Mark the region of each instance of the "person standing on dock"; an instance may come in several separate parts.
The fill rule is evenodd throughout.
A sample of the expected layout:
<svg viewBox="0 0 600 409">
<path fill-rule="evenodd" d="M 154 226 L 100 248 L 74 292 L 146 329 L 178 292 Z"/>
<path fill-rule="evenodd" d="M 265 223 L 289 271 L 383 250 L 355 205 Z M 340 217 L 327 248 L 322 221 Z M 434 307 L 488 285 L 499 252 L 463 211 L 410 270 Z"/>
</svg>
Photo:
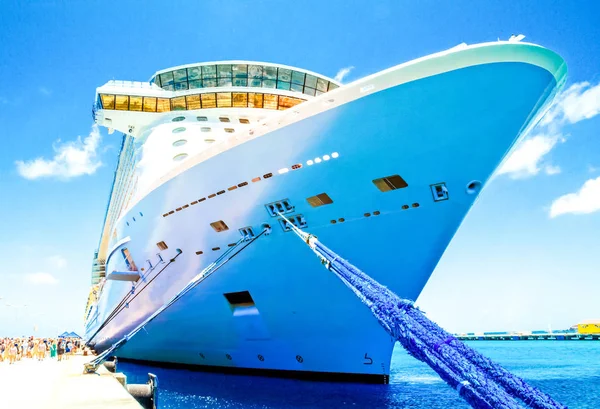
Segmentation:
<svg viewBox="0 0 600 409">
<path fill-rule="evenodd" d="M 14 343 L 10 345 L 9 354 L 9 364 L 14 364 L 16 360 L 17 354 L 17 343 Z"/>
<path fill-rule="evenodd" d="M 65 351 L 65 342 L 62 338 L 58 343 L 57 350 L 58 362 L 62 361 L 62 358 Z"/>
<path fill-rule="evenodd" d="M 56 340 L 51 340 L 50 353 L 50 358 L 54 358 L 56 357 L 57 349 L 57 345 Z"/>
</svg>

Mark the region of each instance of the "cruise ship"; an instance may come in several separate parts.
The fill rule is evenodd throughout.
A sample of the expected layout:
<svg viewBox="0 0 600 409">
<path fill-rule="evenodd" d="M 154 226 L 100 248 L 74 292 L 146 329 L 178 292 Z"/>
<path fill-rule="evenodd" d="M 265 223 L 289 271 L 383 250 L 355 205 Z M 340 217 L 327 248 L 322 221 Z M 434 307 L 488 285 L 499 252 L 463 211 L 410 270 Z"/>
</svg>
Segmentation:
<svg viewBox="0 0 600 409">
<path fill-rule="evenodd" d="M 227 262 L 150 322 L 115 353 L 118 358 L 202 369 L 293 377 L 387 383 L 394 342 L 358 298 L 301 243 L 291 230 L 292 224 L 318 239 L 403 298 L 416 300 L 459 226 L 490 177 L 515 145 L 539 120 L 565 81 L 567 68 L 562 58 L 551 50 L 515 39 L 457 47 L 401 64 L 347 84 L 302 68 L 255 61 L 221 61 L 189 64 L 157 71 L 148 82 L 110 81 L 97 89 L 93 112 L 94 122 L 123 140 L 92 273 L 92 285 L 85 313 L 85 343 L 100 353 L 122 339 L 178 294 L 194 277 L 228 254 Z"/>
</svg>

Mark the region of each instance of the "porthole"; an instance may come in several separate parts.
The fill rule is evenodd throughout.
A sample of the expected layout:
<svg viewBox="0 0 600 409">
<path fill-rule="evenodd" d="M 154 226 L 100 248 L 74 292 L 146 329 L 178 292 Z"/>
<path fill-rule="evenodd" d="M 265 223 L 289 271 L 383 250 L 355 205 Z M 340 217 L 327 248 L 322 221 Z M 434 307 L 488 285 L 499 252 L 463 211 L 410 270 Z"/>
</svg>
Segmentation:
<svg viewBox="0 0 600 409">
<path fill-rule="evenodd" d="M 204 122 L 207 121 L 207 117 L 205 116 L 199 116 L 196 118 L 197 120 L 198 121 Z"/>
<path fill-rule="evenodd" d="M 209 138 L 205 139 L 204 138 L 204 142 L 211 144 L 215 142 L 215 139 Z"/>
<path fill-rule="evenodd" d="M 407 205 L 403 205 L 402 208 L 404 210 L 409 209 L 409 206 Z"/>
<path fill-rule="evenodd" d="M 225 132 L 228 133 L 234 133 L 234 129 L 232 128 L 224 128 Z"/>
<path fill-rule="evenodd" d="M 335 220 L 331 220 L 330 222 L 331 224 L 335 224 L 338 222 Z"/>
<path fill-rule="evenodd" d="M 185 131 L 187 129 L 184 127 L 179 127 L 174 129 L 173 128 L 172 133 L 180 133 Z"/>
<path fill-rule="evenodd" d="M 370 217 L 371 215 L 371 213 L 367 213 L 369 212 L 365 213 L 364 214 L 365 217 Z"/>
<path fill-rule="evenodd" d="M 478 192 L 481 188 L 481 182 L 477 180 L 474 180 L 469 183 L 466 188 L 466 192 L 469 194 L 474 194 Z"/>
<path fill-rule="evenodd" d="M 188 156 L 188 154 L 186 153 L 182 153 L 173 157 L 173 160 L 176 161 L 181 161 L 187 158 Z"/>
<path fill-rule="evenodd" d="M 249 120 L 244 118 L 240 118 L 239 121 L 240 123 L 245 124 L 249 124 L 250 122 Z"/>
<path fill-rule="evenodd" d="M 178 116 L 180 117 L 176 117 L 172 119 L 172 122 L 180 122 L 185 120 L 185 117 L 183 116 Z"/>
<path fill-rule="evenodd" d="M 201 132 L 211 132 L 211 128 L 209 127 L 202 127 L 201 130 Z"/>
<path fill-rule="evenodd" d="M 333 152 L 331 155 L 332 159 L 333 157 L 334 159 L 339 157 L 339 153 L 337 152 Z"/>
<path fill-rule="evenodd" d="M 143 213 L 141 212 L 139 212 L 140 216 L 143 217 Z"/>
<path fill-rule="evenodd" d="M 136 221 L 135 217 L 132 218 L 134 222 Z"/>
<path fill-rule="evenodd" d="M 341 223 L 345 221 L 345 219 L 343 218 L 339 218 L 338 221 L 339 222 Z"/>
<path fill-rule="evenodd" d="M 173 147 L 179 147 L 185 145 L 187 142 L 187 140 L 183 139 L 181 139 L 174 142 L 172 143 Z"/>
<path fill-rule="evenodd" d="M 380 215 L 380 211 L 375 211 L 374 210 L 373 215 L 377 216 Z"/>
<path fill-rule="evenodd" d="M 224 122 L 226 123 L 230 122 L 230 119 L 227 117 L 219 117 L 220 122 Z"/>
<path fill-rule="evenodd" d="M 203 254 L 203 251 L 196 251 L 195 253 L 196 255 L 200 255 Z"/>
<path fill-rule="evenodd" d="M 414 208 L 416 208 L 420 206 L 419 203 L 413 203 L 412 206 Z"/>
</svg>

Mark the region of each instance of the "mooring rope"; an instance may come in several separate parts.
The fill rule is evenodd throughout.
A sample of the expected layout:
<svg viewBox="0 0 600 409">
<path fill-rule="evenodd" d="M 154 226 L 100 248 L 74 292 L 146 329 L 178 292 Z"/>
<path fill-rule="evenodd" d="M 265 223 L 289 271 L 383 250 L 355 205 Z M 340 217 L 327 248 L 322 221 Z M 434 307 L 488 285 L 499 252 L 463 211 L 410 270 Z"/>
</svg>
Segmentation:
<svg viewBox="0 0 600 409">
<path fill-rule="evenodd" d="M 188 284 L 167 302 L 159 308 L 134 329 L 115 343 L 109 348 L 96 357 L 95 359 L 84 365 L 86 372 L 94 372 L 98 366 L 125 344 L 134 336 L 148 324 L 172 305 L 228 262 L 269 230 L 266 227 L 261 233 L 251 238 L 243 237 L 212 263 L 210 264 L 198 274 L 190 280 Z M 245 243 L 245 245 L 236 251 L 237 248 Z"/>
<path fill-rule="evenodd" d="M 501 408 L 510 409 L 523 407 L 522 403 L 533 409 L 567 409 L 549 396 L 466 345 L 430 320 L 410 301 L 401 298 L 318 241 L 316 237 L 302 231 L 284 216 L 279 213 L 295 233 L 299 237 L 312 249 L 326 267 L 341 279 L 371 311 L 382 327 L 408 351 L 415 358 L 428 364 L 445 382 L 458 391 L 459 395 L 475 409 Z"/>
</svg>

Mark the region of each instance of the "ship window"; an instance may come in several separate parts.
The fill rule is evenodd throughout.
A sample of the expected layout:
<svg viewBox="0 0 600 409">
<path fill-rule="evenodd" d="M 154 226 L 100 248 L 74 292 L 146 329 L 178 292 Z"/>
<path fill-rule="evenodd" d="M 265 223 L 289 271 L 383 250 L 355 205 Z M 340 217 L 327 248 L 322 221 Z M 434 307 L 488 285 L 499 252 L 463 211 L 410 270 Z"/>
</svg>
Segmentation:
<svg viewBox="0 0 600 409">
<path fill-rule="evenodd" d="M 240 118 L 239 121 L 240 123 L 244 124 L 248 124 L 251 122 L 248 119 L 244 118 Z"/>
<path fill-rule="evenodd" d="M 211 227 L 217 232 L 222 232 L 228 230 L 229 228 L 226 224 L 226 223 L 221 220 L 218 221 L 210 223 Z"/>
<path fill-rule="evenodd" d="M 291 82 L 295 84 L 304 85 L 305 75 L 304 73 L 293 71 L 292 73 L 292 77 Z"/>
<path fill-rule="evenodd" d="M 219 117 L 220 122 L 230 122 L 230 119 L 227 117 Z"/>
<path fill-rule="evenodd" d="M 234 186 L 229 187 L 228 190 L 229 191 L 230 191 L 234 190 L 238 188 L 235 184 Z"/>
<path fill-rule="evenodd" d="M 181 161 L 187 158 L 188 156 L 188 154 L 186 153 L 182 153 L 173 157 L 173 160 L 176 161 Z"/>
<path fill-rule="evenodd" d="M 279 105 L 278 109 L 283 110 L 290 108 L 298 104 L 303 101 L 296 98 L 281 96 L 279 96 Z"/>
<path fill-rule="evenodd" d="M 173 117 L 172 122 L 180 122 L 185 120 L 185 117 L 181 116 L 179 116 L 174 118 Z"/>
<path fill-rule="evenodd" d="M 186 100 L 187 108 L 189 110 L 201 109 L 200 99 L 200 95 L 188 95 L 190 96 L 186 96 Z"/>
<path fill-rule="evenodd" d="M 278 100 L 278 96 L 277 95 L 269 94 L 265 94 L 264 97 L 264 108 L 271 109 L 277 109 Z"/>
<path fill-rule="evenodd" d="M 278 80 L 281 81 L 287 82 L 291 82 L 291 78 L 292 72 L 290 69 L 283 68 L 279 68 L 278 71 Z"/>
<path fill-rule="evenodd" d="M 209 127 L 202 127 L 201 130 L 201 132 L 210 132 L 211 130 L 211 128 Z"/>
<path fill-rule="evenodd" d="M 239 183 L 238 186 L 239 188 L 240 186 L 240 188 L 248 185 L 248 182 L 241 182 L 243 183 Z"/>
<path fill-rule="evenodd" d="M 205 142 L 210 144 L 215 142 L 215 139 L 214 139 L 206 138 L 208 139 L 204 139 L 204 143 Z"/>
<path fill-rule="evenodd" d="M 195 253 L 196 255 L 200 255 L 203 254 L 203 251 L 196 251 Z"/>
<path fill-rule="evenodd" d="M 183 82 L 175 83 L 175 90 L 187 90 L 188 88 L 188 84 L 186 80 L 185 82 Z"/>
<path fill-rule="evenodd" d="M 224 107 L 231 107 L 232 105 L 232 94 L 230 93 L 218 93 L 217 96 L 217 105 L 219 108 Z"/>
<path fill-rule="evenodd" d="M 207 117 L 203 116 L 198 116 L 196 119 L 199 121 L 207 121 Z"/>
<path fill-rule="evenodd" d="M 210 199 L 216 197 L 216 194 L 212 194 L 208 195 L 208 198 Z"/>
<path fill-rule="evenodd" d="M 189 89 L 195 89 L 202 88 L 202 80 L 190 80 L 189 83 Z"/>
<path fill-rule="evenodd" d="M 248 107 L 253 108 L 263 108 L 263 94 L 248 93 Z"/>
<path fill-rule="evenodd" d="M 224 128 L 225 132 L 228 133 L 234 133 L 234 129 L 232 128 Z"/>
<path fill-rule="evenodd" d="M 200 67 L 192 67 L 187 69 L 188 80 L 190 81 L 190 89 L 191 87 L 191 81 L 194 80 L 198 80 L 201 78 L 201 74 Z"/>
<path fill-rule="evenodd" d="M 216 251 L 220 250 L 220 247 L 216 247 L 212 248 L 212 251 Z"/>
<path fill-rule="evenodd" d="M 263 79 L 274 80 L 277 78 L 277 67 L 265 66 L 263 68 Z"/>
<path fill-rule="evenodd" d="M 277 83 L 277 89 L 286 90 L 290 90 L 290 84 L 289 82 L 279 81 Z"/>
<path fill-rule="evenodd" d="M 129 104 L 129 97 L 127 96 L 117 95 L 116 98 L 116 105 L 115 105 L 117 110 L 128 110 Z"/>
<path fill-rule="evenodd" d="M 181 139 L 174 142 L 172 143 L 173 147 L 179 147 L 185 145 L 187 142 L 187 140 L 183 139 Z"/>
<path fill-rule="evenodd" d="M 248 78 L 257 79 L 258 79 L 260 83 L 260 79 L 262 79 L 263 75 L 263 67 L 259 65 L 249 65 L 248 68 Z"/>
<path fill-rule="evenodd" d="M 317 77 L 307 74 L 306 77 L 305 82 L 305 86 L 312 88 L 317 88 Z"/>
<path fill-rule="evenodd" d="M 247 94 L 245 93 L 233 93 L 233 107 L 247 107 L 248 103 L 247 98 Z"/>
<path fill-rule="evenodd" d="M 137 271 L 137 268 L 133 259 L 128 249 L 124 247 L 121 251 L 126 264 L 129 271 Z"/>
<path fill-rule="evenodd" d="M 219 65 L 217 66 L 218 76 L 220 78 L 231 78 L 232 76 L 232 66 L 230 65 Z"/>
<path fill-rule="evenodd" d="M 166 112 L 170 111 L 170 100 L 166 98 L 158 98 L 157 101 L 157 112 Z"/>
<path fill-rule="evenodd" d="M 304 90 L 304 94 L 308 95 L 315 96 L 315 94 L 316 90 L 314 88 L 306 87 L 305 85 Z"/>
<path fill-rule="evenodd" d="M 255 302 L 248 291 L 242 291 L 240 292 L 225 293 L 224 296 L 232 308 L 233 307 L 240 307 L 249 306 L 247 307 L 255 306 Z"/>
<path fill-rule="evenodd" d="M 228 87 L 232 86 L 232 79 L 230 78 L 219 78 L 218 81 L 218 86 L 221 87 Z"/>
<path fill-rule="evenodd" d="M 110 95 L 102 94 L 101 97 L 103 109 L 109 109 L 111 110 L 115 109 L 115 97 L 114 95 Z"/>
<path fill-rule="evenodd" d="M 187 82 L 187 73 L 185 67 L 184 69 L 180 69 L 173 71 L 173 74 L 175 83 L 182 82 Z"/>
<path fill-rule="evenodd" d="M 327 90 L 331 91 L 339 87 L 337 86 L 339 85 L 337 85 L 332 82 L 329 83 L 329 89 Z"/>
<path fill-rule="evenodd" d="M 262 80 L 260 79 L 249 79 L 248 82 L 248 86 L 253 87 L 261 87 L 262 85 Z"/>
<path fill-rule="evenodd" d="M 156 112 L 156 108 L 157 98 L 151 97 L 144 97 L 143 102 L 143 110 L 146 112 Z"/>
<path fill-rule="evenodd" d="M 266 179 L 272 177 L 273 175 L 272 173 L 268 173 L 262 176 L 264 177 L 262 178 Z"/>
<path fill-rule="evenodd" d="M 203 94 L 201 95 L 202 103 L 202 107 L 205 108 L 215 108 L 216 106 L 216 95 L 213 93 L 209 93 L 207 94 Z"/>
<path fill-rule="evenodd" d="M 236 86 L 247 86 L 247 79 L 245 78 L 234 78 L 233 81 L 233 85 Z"/>
<path fill-rule="evenodd" d="M 216 66 L 214 65 L 206 65 L 201 67 L 203 80 L 204 79 L 209 78 L 216 78 Z"/>
<path fill-rule="evenodd" d="M 292 83 L 290 89 L 291 91 L 298 92 L 302 93 L 303 91 L 303 85 L 299 84 L 296 84 Z"/>
<path fill-rule="evenodd" d="M 326 193 L 323 193 L 307 198 L 308 203 L 313 207 L 319 207 L 325 205 L 327 205 L 333 203 L 333 201 Z"/>
<path fill-rule="evenodd" d="M 160 75 L 161 84 L 163 88 L 170 85 L 173 85 L 173 72 L 169 72 L 161 74 Z"/>
<path fill-rule="evenodd" d="M 162 251 L 162 250 L 166 250 L 168 248 L 167 244 L 163 241 L 161 241 L 157 243 L 158 248 Z"/>
<path fill-rule="evenodd" d="M 232 65 L 232 69 L 233 77 L 236 78 L 247 78 L 248 74 L 248 66 L 244 64 L 239 64 L 237 65 Z"/>
<path fill-rule="evenodd" d="M 398 189 L 407 187 L 408 185 L 402 177 L 398 175 L 390 176 L 373 180 L 373 182 L 380 191 L 385 192 Z"/>
<path fill-rule="evenodd" d="M 326 92 L 328 87 L 327 81 L 320 78 L 318 78 L 317 81 L 317 90 L 321 91 L 322 92 Z"/>
<path fill-rule="evenodd" d="M 173 128 L 172 133 L 176 134 L 174 133 L 180 133 L 185 131 L 187 129 L 184 127 L 178 127 L 174 129 Z"/>
<path fill-rule="evenodd" d="M 217 195 L 221 195 L 225 193 L 225 190 L 220 190 L 222 191 L 217 192 Z"/>
<path fill-rule="evenodd" d="M 185 97 L 178 97 L 176 98 L 172 98 L 171 101 L 171 110 L 175 111 L 176 110 L 185 110 L 186 108 Z"/>
<path fill-rule="evenodd" d="M 264 81 L 263 79 L 263 88 L 276 88 L 276 80 L 269 80 L 265 79 Z"/>
<path fill-rule="evenodd" d="M 254 178 L 253 177 L 252 182 L 259 182 L 261 179 L 261 177 L 255 177 L 257 178 Z"/>
<path fill-rule="evenodd" d="M 203 84 L 204 88 L 216 87 L 217 85 L 217 79 L 215 78 L 204 78 L 203 80 Z"/>
</svg>

